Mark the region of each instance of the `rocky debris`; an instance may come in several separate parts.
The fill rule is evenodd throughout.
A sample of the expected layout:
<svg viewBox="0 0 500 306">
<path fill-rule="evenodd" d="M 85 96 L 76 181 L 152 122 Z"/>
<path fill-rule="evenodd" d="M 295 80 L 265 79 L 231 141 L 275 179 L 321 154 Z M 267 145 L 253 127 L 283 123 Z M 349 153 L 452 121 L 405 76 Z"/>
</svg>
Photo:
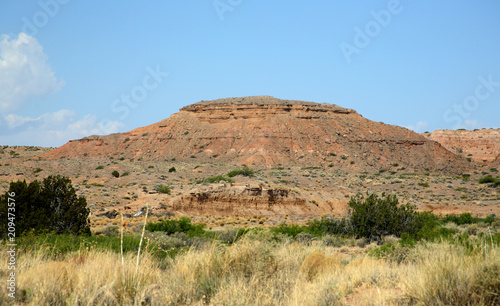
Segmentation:
<svg viewBox="0 0 500 306">
<path fill-rule="evenodd" d="M 436 130 L 431 133 L 423 133 L 422 135 L 431 140 L 437 141 L 444 147 L 453 153 L 461 155 L 472 160 L 473 161 L 481 163 L 488 163 L 496 161 L 500 161 L 500 129 L 480 129 L 478 130 Z"/>
<path fill-rule="evenodd" d="M 113 209 L 113 210 L 106 211 L 105 213 L 97 214 L 98 217 L 106 217 L 110 219 L 115 219 L 118 214 L 119 216 L 119 212 Z"/>
<path fill-rule="evenodd" d="M 253 165 L 271 167 L 279 164 L 284 165 L 317 166 L 326 167 L 331 165 L 342 171 L 376 171 L 398 165 L 416 172 L 460 173 L 471 167 L 466 159 L 448 151 L 438 143 L 405 128 L 368 120 L 353 110 L 331 104 L 277 99 L 267 96 L 229 98 L 210 101 L 202 101 L 182 108 L 179 112 L 160 122 L 124 133 L 104 136 L 92 136 L 72 141 L 42 156 L 47 159 L 104 157 L 113 156 L 129 160 L 158 161 L 173 157 L 178 161 Z"/>
</svg>

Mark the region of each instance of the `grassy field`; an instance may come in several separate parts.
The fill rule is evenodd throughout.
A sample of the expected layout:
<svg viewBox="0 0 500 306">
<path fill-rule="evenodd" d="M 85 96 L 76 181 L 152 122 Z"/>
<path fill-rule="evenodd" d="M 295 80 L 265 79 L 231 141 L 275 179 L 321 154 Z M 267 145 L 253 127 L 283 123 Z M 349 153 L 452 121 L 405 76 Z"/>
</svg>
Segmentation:
<svg viewBox="0 0 500 306">
<path fill-rule="evenodd" d="M 462 224 L 460 218 L 448 218 L 435 228 L 432 238 L 416 240 L 385 236 L 377 243 L 362 238 L 356 239 L 350 236 L 311 234 L 306 227 L 283 226 L 279 228 L 232 229 L 209 231 L 187 221 L 172 223 L 168 226 L 148 225 L 139 255 L 141 232 L 126 235 L 122 240 L 118 230 L 88 237 L 78 237 L 58 235 L 41 235 L 18 238 L 18 252 L 16 260 L 17 291 L 15 300 L 7 296 L 4 289 L 0 294 L 0 304 L 51 305 L 334 305 L 498 305 L 500 300 L 500 225 L 497 220 L 490 224 L 479 221 Z M 0 260 L 8 262 L 5 242 L 1 245 Z M 7 264 L 0 267 L 0 277 L 7 279 Z"/>
</svg>

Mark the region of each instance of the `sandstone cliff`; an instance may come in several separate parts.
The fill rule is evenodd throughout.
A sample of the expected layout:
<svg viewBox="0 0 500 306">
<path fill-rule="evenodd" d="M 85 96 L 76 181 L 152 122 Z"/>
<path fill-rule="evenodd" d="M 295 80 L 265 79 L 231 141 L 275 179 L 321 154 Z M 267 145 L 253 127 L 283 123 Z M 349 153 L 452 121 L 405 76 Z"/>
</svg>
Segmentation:
<svg viewBox="0 0 500 306">
<path fill-rule="evenodd" d="M 431 133 L 427 133 L 421 134 L 430 139 L 438 142 L 443 146 L 450 151 L 480 163 L 488 163 L 500 160 L 500 129 L 481 129 L 479 130 L 437 130 Z"/>
</svg>

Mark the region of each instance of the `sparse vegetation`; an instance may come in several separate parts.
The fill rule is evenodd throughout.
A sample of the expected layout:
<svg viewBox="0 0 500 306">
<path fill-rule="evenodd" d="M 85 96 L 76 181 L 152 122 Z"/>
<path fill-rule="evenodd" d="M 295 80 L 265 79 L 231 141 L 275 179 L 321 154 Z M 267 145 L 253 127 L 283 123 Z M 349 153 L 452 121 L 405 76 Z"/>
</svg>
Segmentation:
<svg viewBox="0 0 500 306">
<path fill-rule="evenodd" d="M 176 172 L 176 168 L 175 167 L 171 167 L 168 171 L 169 173 Z"/>
<path fill-rule="evenodd" d="M 242 169 L 233 170 L 227 173 L 228 178 L 229 177 L 233 177 L 238 175 L 247 176 L 253 176 L 254 172 L 255 171 L 245 165 L 243 165 Z"/>
<path fill-rule="evenodd" d="M 155 190 L 159 193 L 164 194 L 171 194 L 171 190 L 169 186 L 165 185 L 156 185 L 154 189 Z"/>
<path fill-rule="evenodd" d="M 218 175 L 216 176 L 215 176 L 203 179 L 200 181 L 199 182 L 201 183 L 205 182 L 212 183 L 216 183 L 221 181 L 231 183 L 235 181 L 230 178 L 226 177 L 223 175 Z"/>
<path fill-rule="evenodd" d="M 253 305 L 307 305 L 311 303 L 323 305 L 350 304 L 398 304 L 496 305 L 500 302 L 499 257 L 500 234 L 486 235 L 452 234 L 435 241 L 414 241 L 384 236 L 380 245 L 369 244 L 363 239 L 356 240 L 337 235 L 318 236 L 302 232 L 307 226 L 281 226 L 277 228 L 229 229 L 222 231 L 210 231 L 202 224 L 193 224 L 189 218 L 185 218 L 151 222 L 146 225 L 148 243 L 141 246 L 140 262 L 136 256 L 141 242 L 138 234 L 126 234 L 121 241 L 116 230 L 111 229 L 108 236 L 79 237 L 58 235 L 38 236 L 27 236 L 19 240 L 20 252 L 18 263 L 24 270 L 19 274 L 18 301 L 35 305 L 55 304 L 69 304 L 76 300 L 86 304 L 125 304 L 139 305 L 206 304 L 221 305 L 231 304 L 235 301 Z M 3 244 L 0 259 L 7 262 L 7 253 Z M 4 290 L 0 295 L 0 303 L 7 303 L 8 299 Z M 133 272 L 138 264 L 140 268 L 136 278 Z M 0 272 L 7 273 L 5 266 L 0 268 Z M 122 240 L 124 257 L 120 255 Z M 370 294 L 374 289 L 378 294 Z"/>
<path fill-rule="evenodd" d="M 118 171 L 117 170 L 113 170 L 115 171 L 111 171 L 113 172 L 111 173 L 114 177 L 118 178 L 120 175 Z"/>
<path fill-rule="evenodd" d="M 102 165 L 100 165 L 96 167 L 96 170 L 99 170 L 104 169 L 104 166 Z"/>
</svg>

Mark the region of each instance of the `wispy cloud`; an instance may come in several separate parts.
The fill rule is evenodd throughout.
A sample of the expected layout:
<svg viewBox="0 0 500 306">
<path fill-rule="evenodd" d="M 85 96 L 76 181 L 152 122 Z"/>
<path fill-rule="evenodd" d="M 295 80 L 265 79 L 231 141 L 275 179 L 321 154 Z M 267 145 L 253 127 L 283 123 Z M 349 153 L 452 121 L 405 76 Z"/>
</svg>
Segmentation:
<svg viewBox="0 0 500 306">
<path fill-rule="evenodd" d="M 423 121 L 419 121 L 414 125 L 406 126 L 406 128 L 407 128 L 414 131 L 418 133 L 423 133 L 428 126 L 428 122 Z"/>
<path fill-rule="evenodd" d="M 0 144 L 23 145 L 54 146 L 59 146 L 71 139 L 76 139 L 92 135 L 103 134 L 102 130 L 111 133 L 118 132 L 124 128 L 124 124 L 117 121 L 110 121 L 105 124 L 99 121 L 97 116 L 89 114 L 82 118 L 78 118 L 77 113 L 71 110 L 64 109 L 51 113 L 45 113 L 36 118 L 19 116 L 14 114 L 3 116 L 3 120 L 0 121 Z"/>
<path fill-rule="evenodd" d="M 47 57 L 37 39 L 24 33 L 20 33 L 17 38 L 11 38 L 7 35 L 0 36 L 0 113 L 6 113 L 20 110 L 27 105 L 32 98 L 42 97 L 46 97 L 59 91 L 64 85 L 64 81 L 56 78 L 55 74 L 50 66 L 47 62 Z"/>
</svg>

